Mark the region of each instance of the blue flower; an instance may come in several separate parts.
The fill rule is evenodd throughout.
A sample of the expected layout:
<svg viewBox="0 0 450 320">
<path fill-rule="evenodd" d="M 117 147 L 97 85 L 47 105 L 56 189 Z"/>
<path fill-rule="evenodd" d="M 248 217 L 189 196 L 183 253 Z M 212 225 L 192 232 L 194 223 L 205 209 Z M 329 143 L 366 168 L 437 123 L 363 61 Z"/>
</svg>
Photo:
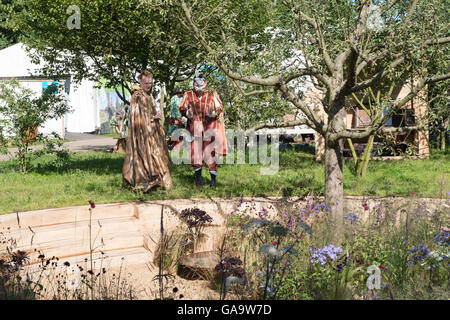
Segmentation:
<svg viewBox="0 0 450 320">
<path fill-rule="evenodd" d="M 351 225 L 352 224 L 357 220 L 360 218 L 359 217 L 358 215 L 353 213 L 350 213 L 346 216 L 344 216 L 344 220 L 349 220 Z"/>
<path fill-rule="evenodd" d="M 320 213 L 322 211 L 331 211 L 331 208 L 328 207 L 325 202 L 321 203 L 317 203 L 314 207 L 313 209 L 316 213 Z"/>
<path fill-rule="evenodd" d="M 409 260 L 408 258 L 408 266 L 410 266 L 411 264 L 415 264 L 414 265 L 423 260 L 430 254 L 430 250 L 423 244 L 421 244 L 419 245 L 408 252 L 411 256 Z"/>
<path fill-rule="evenodd" d="M 434 241 L 435 243 L 439 243 L 442 245 L 446 246 L 450 245 L 450 232 L 443 231 L 434 237 Z"/>
<path fill-rule="evenodd" d="M 329 244 L 329 245 L 322 248 L 314 248 L 314 247 L 309 250 L 309 252 L 311 255 L 311 263 L 315 264 L 319 263 L 323 266 L 325 266 L 326 262 L 329 260 L 334 261 L 338 259 L 342 253 L 342 248 Z"/>
<path fill-rule="evenodd" d="M 344 267 L 350 264 L 351 262 L 351 254 L 345 254 L 341 256 L 339 260 L 339 264 L 337 264 L 336 268 L 335 268 L 338 273 L 342 273 Z"/>
</svg>

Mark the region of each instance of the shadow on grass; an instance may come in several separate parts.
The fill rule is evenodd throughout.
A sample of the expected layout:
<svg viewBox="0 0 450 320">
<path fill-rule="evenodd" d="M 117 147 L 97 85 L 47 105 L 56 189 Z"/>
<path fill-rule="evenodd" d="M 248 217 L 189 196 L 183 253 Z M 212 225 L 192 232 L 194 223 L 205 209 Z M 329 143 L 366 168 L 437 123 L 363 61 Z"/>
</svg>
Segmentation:
<svg viewBox="0 0 450 320">
<path fill-rule="evenodd" d="M 210 176 L 207 167 L 203 166 L 203 180 L 204 186 L 201 190 L 196 189 L 194 171 L 190 164 L 171 164 L 172 176 L 175 188 L 167 193 L 161 188 L 153 189 L 150 194 L 138 196 L 143 200 L 147 198 L 152 199 L 188 198 L 192 197 L 223 196 L 227 197 L 244 195 L 259 196 L 278 193 L 279 196 L 306 195 L 310 193 L 312 187 L 320 194 L 323 188 L 314 178 L 314 170 L 323 164 L 315 162 L 313 149 L 309 146 L 302 146 L 301 151 L 293 149 L 280 151 L 280 167 L 277 176 L 261 176 L 259 172 L 260 164 L 248 164 L 248 156 L 246 164 L 224 164 L 219 166 L 218 173 L 218 189 L 210 189 Z M 121 186 L 121 182 L 116 177 L 121 175 L 124 158 L 124 154 L 114 154 L 106 152 L 90 152 L 88 153 L 72 153 L 68 161 L 62 165 L 57 162 L 55 156 L 45 156 L 32 162 L 32 168 L 30 172 L 45 176 L 64 175 L 89 176 L 93 175 L 114 177 L 102 183 L 106 189 L 112 187 Z M 104 192 L 95 181 L 86 181 L 85 190 L 89 192 Z M 15 172 L 15 162 L 0 163 L 0 171 L 9 172 Z M 280 173 L 283 178 L 279 177 Z"/>
<path fill-rule="evenodd" d="M 45 157 L 35 160 L 32 164 L 32 171 L 44 175 L 52 175 L 56 173 L 61 174 L 77 171 L 82 171 L 95 172 L 96 174 L 103 175 L 116 174 L 122 172 L 122 170 L 124 159 L 123 155 L 113 154 L 106 152 L 97 152 L 86 154 L 78 153 L 72 153 L 68 161 L 63 164 L 58 164 L 54 157 Z"/>
</svg>

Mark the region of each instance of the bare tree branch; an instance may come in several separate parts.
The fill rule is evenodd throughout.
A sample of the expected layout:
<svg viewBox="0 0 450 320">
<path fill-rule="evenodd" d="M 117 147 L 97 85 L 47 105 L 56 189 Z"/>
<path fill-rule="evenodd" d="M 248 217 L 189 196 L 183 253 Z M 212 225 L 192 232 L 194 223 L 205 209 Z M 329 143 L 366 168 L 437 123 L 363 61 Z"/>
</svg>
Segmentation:
<svg viewBox="0 0 450 320">
<path fill-rule="evenodd" d="M 445 80 L 450 78 L 450 73 L 446 73 L 448 74 L 439 75 L 434 77 L 426 77 L 418 81 L 418 84 L 413 88 L 409 94 L 402 99 L 394 103 L 394 108 L 398 110 L 402 107 L 416 95 L 428 84 Z M 387 116 L 386 114 L 385 119 Z"/>
<path fill-rule="evenodd" d="M 306 104 L 305 102 L 301 100 L 287 88 L 286 84 L 282 82 L 278 87 L 278 90 L 280 90 L 288 101 L 292 103 L 296 107 L 301 110 L 308 119 L 308 125 L 312 128 L 321 133 L 326 132 L 325 126 L 322 121 L 319 120 L 316 116 Z"/>
<path fill-rule="evenodd" d="M 261 78 L 252 76 L 242 76 L 241 74 L 229 70 L 224 63 L 220 62 L 215 52 L 209 45 L 206 40 L 203 36 L 201 32 L 193 21 L 192 18 L 191 13 L 186 4 L 183 0 L 180 0 L 180 4 L 182 9 L 185 14 L 185 17 L 191 30 L 193 31 L 194 36 L 207 51 L 215 57 L 215 61 L 224 73 L 228 76 L 237 80 L 260 85 L 267 86 L 275 86 L 279 81 L 279 76 L 273 76 L 265 78 Z"/>
<path fill-rule="evenodd" d="M 445 80 L 450 78 L 450 73 L 445 74 L 433 77 L 426 77 L 418 81 L 416 85 L 412 89 L 410 93 L 403 98 L 397 101 L 390 107 L 390 111 L 380 118 L 374 121 L 363 131 L 357 132 L 350 130 L 346 130 L 334 133 L 330 135 L 331 141 L 336 141 L 341 138 L 365 138 L 372 134 L 381 128 L 383 124 L 391 118 L 393 114 L 399 110 L 415 96 L 428 84 Z M 389 129 L 381 129 L 384 131 L 394 130 L 393 129 Z"/>
<path fill-rule="evenodd" d="M 287 122 L 276 122 L 270 123 L 272 122 L 262 123 L 257 125 L 247 130 L 246 129 L 246 134 L 250 133 L 252 131 L 256 131 L 260 129 L 267 128 L 278 128 L 293 127 L 295 126 L 308 124 L 308 123 L 307 119 L 298 119 L 300 120 L 296 120 Z"/>
<path fill-rule="evenodd" d="M 248 92 L 244 93 L 244 96 L 249 96 L 263 94 L 273 93 L 276 91 L 273 89 L 269 90 L 255 90 L 251 92 Z"/>
<path fill-rule="evenodd" d="M 309 67 L 307 68 L 300 69 L 296 71 L 282 79 L 283 82 L 287 83 L 297 78 L 304 76 L 310 76 L 314 77 L 320 82 L 325 85 L 328 89 L 332 89 L 331 80 L 328 76 L 324 74 L 319 70 L 313 67 Z"/>
<path fill-rule="evenodd" d="M 350 89 L 351 92 L 355 92 L 363 90 L 373 85 L 378 82 L 387 75 L 390 71 L 392 69 L 396 67 L 400 64 L 405 60 L 405 55 L 401 56 L 390 63 L 389 67 L 385 68 L 382 69 L 371 78 L 358 84 L 357 84 Z"/>
<path fill-rule="evenodd" d="M 283 4 L 287 7 L 294 11 L 298 16 L 300 18 L 304 20 L 313 27 L 319 42 L 320 50 L 322 54 L 325 63 L 330 73 L 333 74 L 335 69 L 335 66 L 328 52 L 322 32 L 320 26 L 316 18 L 311 17 L 297 7 L 292 4 L 288 3 L 286 0 L 282 0 Z"/>
<path fill-rule="evenodd" d="M 334 64 L 337 70 L 343 70 L 343 66 L 347 59 L 351 58 L 351 63 L 348 65 L 353 67 L 350 71 L 350 75 L 355 73 L 355 67 L 357 56 L 358 49 L 362 36 L 366 30 L 369 13 L 369 9 L 371 1 L 367 0 L 363 0 L 360 7 L 359 17 L 357 21 L 356 25 L 352 33 L 354 39 L 350 39 L 350 46 L 346 49 L 337 54 Z"/>
<path fill-rule="evenodd" d="M 395 60 L 393 60 L 389 66 L 381 70 L 371 78 L 354 86 L 351 90 L 351 92 L 356 92 L 364 89 L 374 84 L 383 78 L 388 74 L 390 69 L 394 68 L 400 64 L 405 60 L 407 52 L 402 54 L 397 54 Z M 390 51 L 389 49 L 385 49 L 379 54 L 371 57 L 367 60 L 358 65 L 356 69 L 356 76 L 360 73 L 363 68 L 369 63 L 371 63 L 386 56 Z M 422 45 L 436 45 L 445 44 L 450 42 L 450 37 L 444 37 L 439 39 L 427 40 Z M 410 49 L 415 50 L 416 48 Z M 405 51 L 409 52 L 410 50 Z"/>
<path fill-rule="evenodd" d="M 423 130 L 427 128 L 423 126 L 410 126 L 408 127 L 381 127 L 377 129 L 370 127 L 362 131 L 349 130 L 345 131 L 345 134 L 341 135 L 346 138 L 355 139 L 361 139 L 366 138 L 371 135 L 378 131 L 380 132 L 389 133 L 395 133 L 399 132 L 404 133 L 410 132 L 416 130 Z"/>
</svg>

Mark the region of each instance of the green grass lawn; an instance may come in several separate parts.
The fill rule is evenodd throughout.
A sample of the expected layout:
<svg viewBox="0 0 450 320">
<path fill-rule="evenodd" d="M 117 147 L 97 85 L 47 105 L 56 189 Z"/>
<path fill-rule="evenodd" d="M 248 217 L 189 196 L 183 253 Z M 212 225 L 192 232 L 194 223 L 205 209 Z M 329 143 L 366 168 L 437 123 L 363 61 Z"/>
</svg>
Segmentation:
<svg viewBox="0 0 450 320">
<path fill-rule="evenodd" d="M 289 196 L 308 195 L 313 188 L 315 194 L 323 194 L 324 186 L 324 165 L 315 161 L 312 148 L 305 148 L 299 151 L 289 150 L 280 153 L 280 167 L 277 174 L 269 176 L 260 175 L 261 165 L 222 165 L 218 171 L 218 188 L 209 189 L 209 174 L 205 167 L 203 173 L 205 186 L 200 190 L 195 188 L 192 168 L 188 165 L 172 165 L 174 188 L 167 194 L 161 187 L 148 194 L 144 194 L 122 189 L 122 168 L 124 155 L 104 152 L 85 152 L 73 154 L 69 165 L 59 170 L 52 165 L 53 158 L 45 157 L 32 163 L 34 169 L 24 176 L 16 171 L 13 161 L 0 162 L 0 214 L 23 211 L 69 206 L 88 205 L 87 200 L 93 200 L 96 204 L 129 201 L 186 198 L 252 196 Z M 346 195 L 369 195 L 380 196 L 395 195 L 410 196 L 411 192 L 420 197 L 439 197 L 441 192 L 445 197 L 450 188 L 450 149 L 445 152 L 433 152 L 430 159 L 420 160 L 371 161 L 369 165 L 367 178 L 357 179 L 353 174 L 353 166 L 351 161 L 346 161 L 344 167 L 344 191 Z"/>
<path fill-rule="evenodd" d="M 30 146 L 36 146 L 46 144 L 43 142 L 34 142 L 29 145 Z M 16 145 L 12 143 L 11 145 L 8 145 L 8 147 L 13 148 L 17 148 L 17 145 Z M 65 142 L 70 142 L 75 140 L 67 139 L 62 140 Z"/>
<path fill-rule="evenodd" d="M 101 136 L 114 137 L 118 137 L 118 134 L 116 133 L 104 133 L 99 135 Z"/>
</svg>

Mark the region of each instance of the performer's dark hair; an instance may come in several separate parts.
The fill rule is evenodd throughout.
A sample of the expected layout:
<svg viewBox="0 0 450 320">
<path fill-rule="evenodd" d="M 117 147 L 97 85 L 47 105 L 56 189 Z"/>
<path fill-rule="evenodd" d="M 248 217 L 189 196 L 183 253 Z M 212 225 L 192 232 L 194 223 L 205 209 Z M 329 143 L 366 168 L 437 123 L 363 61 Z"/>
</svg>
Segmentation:
<svg viewBox="0 0 450 320">
<path fill-rule="evenodd" d="M 144 77 L 150 77 L 152 78 L 153 76 L 151 72 L 147 70 L 144 70 L 139 74 L 138 79 L 140 80 Z"/>
<path fill-rule="evenodd" d="M 173 94 L 177 94 L 179 93 L 183 94 L 184 93 L 184 89 L 180 87 L 175 87 L 173 90 Z"/>
</svg>

